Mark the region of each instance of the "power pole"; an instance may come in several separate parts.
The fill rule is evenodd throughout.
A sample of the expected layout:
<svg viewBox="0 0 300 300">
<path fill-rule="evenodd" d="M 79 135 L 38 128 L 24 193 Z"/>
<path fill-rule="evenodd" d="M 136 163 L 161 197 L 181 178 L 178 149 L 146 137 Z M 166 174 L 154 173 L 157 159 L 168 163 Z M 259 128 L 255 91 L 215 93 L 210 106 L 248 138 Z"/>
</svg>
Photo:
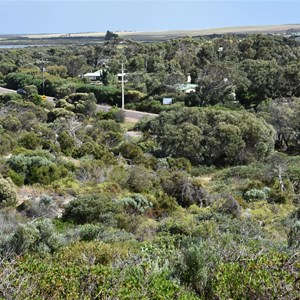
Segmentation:
<svg viewBox="0 0 300 300">
<path fill-rule="evenodd" d="M 121 66 L 121 74 L 122 80 L 121 78 L 122 93 L 122 110 L 124 110 L 124 106 L 125 102 L 124 97 L 124 63 L 122 63 Z"/>
</svg>

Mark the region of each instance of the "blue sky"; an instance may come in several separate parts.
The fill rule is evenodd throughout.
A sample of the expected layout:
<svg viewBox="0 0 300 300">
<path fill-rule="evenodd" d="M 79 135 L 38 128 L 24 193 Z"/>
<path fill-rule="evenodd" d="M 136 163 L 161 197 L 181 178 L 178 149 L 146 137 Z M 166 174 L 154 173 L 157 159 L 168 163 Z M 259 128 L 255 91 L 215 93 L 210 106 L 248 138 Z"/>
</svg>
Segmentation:
<svg viewBox="0 0 300 300">
<path fill-rule="evenodd" d="M 225 0 L 213 1 L 191 0 L 179 1 L 163 0 L 165 1 L 152 0 L 148 1 L 144 0 L 135 1 L 115 0 L 108 1 L 68 0 L 62 1 L 54 0 L 24 1 L 10 0 L 0 0 L 0 34 L 43 33 L 65 33 L 126 30 L 131 31 L 169 30 L 182 29 L 198 29 L 236 26 L 294 24 L 300 23 L 300 1 L 268 0 L 243 0 L 229 1 Z"/>
</svg>

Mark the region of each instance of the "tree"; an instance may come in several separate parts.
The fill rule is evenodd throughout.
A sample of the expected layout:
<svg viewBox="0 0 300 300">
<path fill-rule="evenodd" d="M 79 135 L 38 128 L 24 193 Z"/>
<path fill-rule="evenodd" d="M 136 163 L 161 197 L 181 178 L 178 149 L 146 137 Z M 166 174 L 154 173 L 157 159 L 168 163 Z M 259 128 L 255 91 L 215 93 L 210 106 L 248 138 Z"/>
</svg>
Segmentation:
<svg viewBox="0 0 300 300">
<path fill-rule="evenodd" d="M 167 156 L 182 157 L 188 158 L 193 164 L 214 164 L 219 165 L 248 163 L 254 160 L 258 160 L 270 154 L 274 147 L 274 129 L 261 118 L 257 118 L 254 114 L 242 111 L 229 111 L 210 108 L 200 110 L 198 109 L 184 108 L 176 111 L 161 113 L 159 117 L 153 120 L 149 121 L 144 130 L 155 136 L 161 149 L 159 155 Z"/>
<path fill-rule="evenodd" d="M 69 76 L 74 77 L 78 76 L 79 74 L 89 68 L 86 62 L 86 58 L 82 55 L 78 55 L 78 56 L 73 55 L 67 58 L 66 59 L 64 63 L 67 68 Z"/>
<path fill-rule="evenodd" d="M 238 91 L 237 96 L 241 103 L 246 107 L 254 107 L 255 110 L 257 107 L 260 103 L 269 98 L 274 99 L 280 97 L 282 94 L 281 89 L 283 81 L 282 78 L 283 74 L 283 70 L 281 66 L 274 60 L 270 61 L 258 60 L 245 60 L 243 63 L 243 68 L 244 72 L 246 72 L 248 80 L 250 81 L 250 86 L 245 90 Z"/>
<path fill-rule="evenodd" d="M 105 37 L 103 38 L 107 41 L 114 39 L 118 37 L 118 34 L 116 34 L 113 32 L 108 30 L 106 33 Z"/>
<path fill-rule="evenodd" d="M 199 77 L 198 82 L 197 80 L 198 87 L 196 91 L 197 92 L 198 100 L 199 101 L 198 106 L 214 105 L 219 103 L 223 103 L 227 101 L 231 101 L 235 100 L 234 93 L 240 94 L 247 89 L 250 83 L 246 76 L 246 73 L 240 70 L 239 67 L 239 63 L 219 62 L 217 63 L 211 64 L 205 67 Z"/>
<path fill-rule="evenodd" d="M 293 98 L 291 99 L 279 99 L 272 101 L 266 105 L 258 107 L 259 109 L 266 120 L 269 123 L 275 128 L 276 132 L 276 148 L 279 150 L 298 154 L 300 149 L 299 145 L 300 137 L 300 130 L 299 132 L 300 124 L 299 122 L 300 118 L 300 98 Z"/>
</svg>

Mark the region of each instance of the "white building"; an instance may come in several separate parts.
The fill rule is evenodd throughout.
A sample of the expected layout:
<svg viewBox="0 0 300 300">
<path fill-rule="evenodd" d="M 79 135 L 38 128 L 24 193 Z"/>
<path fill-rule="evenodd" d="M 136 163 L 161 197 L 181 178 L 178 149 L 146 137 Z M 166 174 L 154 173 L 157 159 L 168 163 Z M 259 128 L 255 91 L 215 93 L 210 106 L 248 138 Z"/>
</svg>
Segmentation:
<svg viewBox="0 0 300 300">
<path fill-rule="evenodd" d="M 103 70 L 98 70 L 98 71 L 91 73 L 87 73 L 82 76 L 85 78 L 87 78 L 91 80 L 92 81 L 100 81 L 102 77 L 103 73 Z"/>
</svg>

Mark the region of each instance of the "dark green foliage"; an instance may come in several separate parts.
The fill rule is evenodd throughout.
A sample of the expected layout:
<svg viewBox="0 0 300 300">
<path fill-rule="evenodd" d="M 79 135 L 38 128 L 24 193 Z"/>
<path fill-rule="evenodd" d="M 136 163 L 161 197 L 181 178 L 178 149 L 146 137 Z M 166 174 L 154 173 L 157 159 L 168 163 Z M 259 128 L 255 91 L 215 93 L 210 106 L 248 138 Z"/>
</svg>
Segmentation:
<svg viewBox="0 0 300 300">
<path fill-rule="evenodd" d="M 100 226 L 96 224 L 85 224 L 80 227 L 80 239 L 83 241 L 90 241 L 96 239 L 99 235 L 102 230 L 101 226 Z"/>
<path fill-rule="evenodd" d="M 7 75 L 4 80 L 7 85 L 7 87 L 13 89 L 18 90 L 16 89 L 22 88 L 27 85 L 34 85 L 38 87 L 40 87 L 42 83 L 42 81 L 33 77 L 32 75 L 23 73 L 11 73 Z"/>
<path fill-rule="evenodd" d="M 10 177 L 14 184 L 18 186 L 22 186 L 24 184 L 24 180 L 25 180 L 24 176 L 12 170 L 9 170 L 9 172 L 7 174 L 8 177 Z"/>
<path fill-rule="evenodd" d="M 0 133 L 0 137 L 1 141 L 0 146 L 0 154 L 5 155 L 6 155 L 11 152 L 12 149 L 16 146 L 16 142 L 12 136 L 8 133 Z"/>
<path fill-rule="evenodd" d="M 200 296 L 204 297 L 205 299 L 209 299 L 213 294 L 211 287 L 211 283 L 213 278 L 214 270 L 216 269 L 219 259 L 218 255 L 215 250 L 212 246 L 205 242 L 200 240 L 186 239 L 182 244 L 181 257 L 176 270 L 181 281 L 189 286 Z"/>
<path fill-rule="evenodd" d="M 111 105 L 116 105 L 121 106 L 121 94 L 120 90 L 114 87 L 110 86 L 106 87 L 106 86 L 83 85 L 79 87 L 78 87 L 76 91 L 76 92 L 81 93 L 94 93 L 95 96 L 97 100 L 97 103 L 105 103 Z"/>
<path fill-rule="evenodd" d="M 300 246 L 300 221 L 298 220 L 296 221 L 295 221 L 290 230 L 288 234 L 288 246 L 290 247 L 294 247 L 296 248 Z"/>
<path fill-rule="evenodd" d="M 95 115 L 96 107 L 96 99 L 93 93 L 73 93 L 64 98 L 65 99 L 59 100 L 56 104 L 56 108 L 65 108 L 65 109 L 73 111 L 75 113 L 82 114 L 86 116 L 91 116 Z"/>
<path fill-rule="evenodd" d="M 41 140 L 39 136 L 35 133 L 33 132 L 30 132 L 23 134 L 20 138 L 18 142 L 20 146 L 25 148 L 27 149 L 34 150 L 38 148 L 41 144 Z"/>
<path fill-rule="evenodd" d="M 60 144 L 60 147 L 63 153 L 70 156 L 75 148 L 75 142 L 74 138 L 69 135 L 66 131 L 63 131 L 58 137 L 57 139 Z"/>
<path fill-rule="evenodd" d="M 263 120 L 250 113 L 245 112 L 229 111 L 213 109 L 205 109 L 199 110 L 186 108 L 175 112 L 163 113 L 156 119 L 149 122 L 148 132 L 156 136 L 159 145 L 161 149 L 161 154 L 165 156 L 171 155 L 177 157 L 183 157 L 187 158 L 194 163 L 201 163 L 221 165 L 228 164 L 248 163 L 255 160 L 258 160 L 270 154 L 274 147 L 274 129 Z M 144 131 L 147 131 L 145 127 Z"/>
<path fill-rule="evenodd" d="M 200 206 L 206 206 L 211 204 L 212 199 L 207 191 L 200 186 L 195 180 L 194 182 L 187 173 L 183 172 L 176 172 L 170 173 L 166 171 L 161 171 L 163 172 L 159 172 L 159 176 L 162 188 L 169 195 L 175 198 L 180 205 L 184 207 L 187 207 L 193 204 L 196 204 Z"/>
<path fill-rule="evenodd" d="M 13 171 L 23 176 L 25 184 L 39 183 L 47 185 L 55 180 L 59 179 L 68 175 L 67 169 L 63 166 L 58 166 L 53 162 L 54 158 L 47 152 L 36 152 L 32 151 L 34 152 L 30 152 L 13 156 L 8 160 L 8 164 Z"/>
<path fill-rule="evenodd" d="M 43 253 L 48 252 L 53 252 L 63 245 L 63 240 L 61 236 L 56 233 L 53 225 L 50 220 L 46 219 L 31 223 L 24 225 L 19 225 L 11 239 L 5 247 L 6 247 L 15 253 L 19 255 L 23 255 L 26 251 L 34 251 Z"/>
<path fill-rule="evenodd" d="M 93 194 L 89 195 L 82 196 L 70 202 L 66 208 L 63 217 L 65 220 L 69 220 L 79 224 L 90 223 L 100 223 L 108 225 L 115 225 L 115 214 L 119 211 L 119 207 L 117 203 L 111 199 L 108 195 L 102 194 Z"/>
<path fill-rule="evenodd" d="M 8 93 L 6 94 L 1 94 L 0 97 L 0 103 L 4 103 L 4 104 L 9 102 L 10 101 L 14 101 L 21 100 L 22 98 L 19 94 L 15 93 Z"/>
<path fill-rule="evenodd" d="M 8 87 L 26 89 L 26 95 L 10 94 L 0 96 L 0 175 L 0 255 L 0 299 L 159 299 L 182 300 L 261 299 L 296 300 L 299 296 L 299 214 L 300 184 L 299 157 L 290 155 L 299 154 L 299 100 L 300 92 L 299 43 L 288 38 L 268 35 L 254 35 L 242 36 L 227 35 L 218 37 L 182 38 L 155 43 L 140 43 L 135 41 L 116 39 L 95 45 L 47 47 L 0 50 L 0 81 Z M 121 106 L 121 89 L 117 78 L 122 60 L 126 68 L 125 102 L 128 108 L 161 113 L 159 117 L 141 121 L 135 128 L 145 134 L 137 139 L 126 132 L 133 124 L 123 124 L 125 113 L 116 107 Z M 88 80 L 80 75 L 97 70 L 103 70 L 102 84 Z M 196 92 L 188 94 L 180 90 L 190 73 L 192 83 L 197 83 Z M 101 112 L 95 102 L 113 105 L 109 111 Z M 47 61 L 46 71 L 42 74 L 38 61 L 41 57 Z M 41 99 L 38 93 L 57 97 L 52 102 Z M 173 105 L 162 105 L 162 98 L 173 98 Z M 76 40 L 71 36 L 58 38 L 61 42 Z M 44 75 L 45 89 L 41 84 Z M 183 106 L 199 106 L 190 109 Z"/>
<path fill-rule="evenodd" d="M 230 195 L 226 195 L 223 203 L 219 209 L 219 212 L 227 214 L 237 218 L 241 216 L 242 209 L 238 202 Z"/>
<path fill-rule="evenodd" d="M 67 169 L 63 166 L 58 166 L 55 164 L 52 164 L 48 165 L 42 166 L 32 169 L 30 174 L 28 177 L 28 181 L 31 183 L 39 183 L 44 185 L 48 185 L 57 180 L 65 177 L 69 174 Z"/>
<path fill-rule="evenodd" d="M 130 166 L 128 179 L 127 184 L 130 190 L 137 193 L 148 192 L 152 190 L 154 186 L 156 181 L 155 174 L 149 170 L 142 166 L 138 166 L 136 165 L 131 167 Z"/>
<path fill-rule="evenodd" d="M 119 109 L 116 107 L 112 107 L 108 112 L 102 111 L 97 112 L 97 119 L 102 120 L 102 119 L 106 120 L 111 119 L 117 122 L 117 123 L 121 123 L 124 122 L 125 118 L 125 114 L 123 110 Z"/>
<path fill-rule="evenodd" d="M 143 162 L 144 158 L 144 154 L 141 148 L 138 146 L 132 143 L 128 142 L 123 142 L 118 148 L 114 150 L 115 153 L 121 155 L 130 163 L 133 164 L 139 164 Z"/>
<path fill-rule="evenodd" d="M 105 37 L 103 38 L 108 41 L 112 39 L 114 39 L 118 37 L 118 34 L 117 34 L 113 32 L 108 30 L 106 33 Z"/>
</svg>

